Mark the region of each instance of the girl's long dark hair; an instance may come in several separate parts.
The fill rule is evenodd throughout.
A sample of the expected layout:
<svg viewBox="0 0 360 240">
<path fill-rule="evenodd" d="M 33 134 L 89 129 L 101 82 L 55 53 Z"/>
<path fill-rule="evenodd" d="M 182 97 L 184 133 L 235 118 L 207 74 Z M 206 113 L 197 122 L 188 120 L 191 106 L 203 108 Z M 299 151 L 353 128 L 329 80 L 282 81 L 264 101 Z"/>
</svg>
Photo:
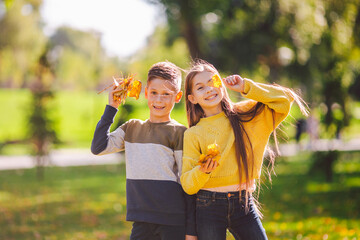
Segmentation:
<svg viewBox="0 0 360 240">
<path fill-rule="evenodd" d="M 223 98 L 221 101 L 221 107 L 231 124 L 235 138 L 235 149 L 240 179 L 240 185 L 243 177 L 241 173 L 245 173 L 246 199 L 247 201 L 251 187 L 250 180 L 253 179 L 254 173 L 254 160 L 252 144 L 248 135 L 244 127 L 244 123 L 251 121 L 264 110 L 265 105 L 260 102 L 255 103 L 250 109 L 244 111 L 238 106 L 232 102 L 225 88 L 222 88 L 223 94 Z M 196 125 L 205 115 L 204 112 L 199 104 L 194 104 L 189 101 L 188 97 L 192 92 L 192 83 L 195 76 L 199 73 L 206 71 L 220 75 L 213 65 L 203 60 L 196 60 L 193 64 L 190 70 L 188 71 L 185 82 L 185 95 L 187 116 L 189 127 Z M 306 103 L 295 93 L 290 89 L 276 85 L 285 92 L 290 95 L 299 106 L 302 112 L 307 115 Z M 269 167 L 270 165 L 269 177 L 274 168 L 275 154 L 269 154 Z M 273 134 L 276 148 L 278 152 L 278 143 L 276 135 L 276 131 L 274 111 L 273 112 Z"/>
</svg>

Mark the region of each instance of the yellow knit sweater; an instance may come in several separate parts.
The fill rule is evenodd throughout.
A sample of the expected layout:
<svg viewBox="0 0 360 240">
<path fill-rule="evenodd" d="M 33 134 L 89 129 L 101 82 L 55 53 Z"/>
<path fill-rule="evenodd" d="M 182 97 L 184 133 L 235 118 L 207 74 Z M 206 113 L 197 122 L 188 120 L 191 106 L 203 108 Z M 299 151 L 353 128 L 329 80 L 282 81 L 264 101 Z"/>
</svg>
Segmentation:
<svg viewBox="0 0 360 240">
<path fill-rule="evenodd" d="M 183 156 L 183 161 L 181 181 L 184 191 L 188 194 L 194 194 L 203 188 L 211 188 L 239 184 L 239 174 L 235 151 L 235 139 L 231 125 L 224 112 L 219 113 L 219 114 L 201 119 L 197 125 L 186 130 L 184 135 Z M 250 175 L 250 179 L 256 179 L 260 177 L 264 152 L 270 136 L 274 128 L 273 119 L 275 120 L 275 126 L 277 126 L 285 119 L 289 112 L 293 99 L 291 96 L 278 87 L 271 85 L 256 83 L 248 79 L 244 79 L 244 90 L 241 95 L 251 100 L 242 101 L 236 105 L 240 110 L 245 111 L 253 106 L 259 101 L 265 104 L 264 110 L 250 122 L 244 123 L 244 127 L 250 139 L 252 145 L 254 160 L 254 172 Z M 220 147 L 221 157 L 219 161 L 219 165 L 212 173 L 208 174 L 199 171 L 200 167 L 197 163 L 201 153 L 206 153 L 207 146 L 216 142 Z M 245 173 L 242 173 L 242 178 L 241 183 L 245 183 Z M 274 109 L 274 119 L 271 109 Z"/>
</svg>

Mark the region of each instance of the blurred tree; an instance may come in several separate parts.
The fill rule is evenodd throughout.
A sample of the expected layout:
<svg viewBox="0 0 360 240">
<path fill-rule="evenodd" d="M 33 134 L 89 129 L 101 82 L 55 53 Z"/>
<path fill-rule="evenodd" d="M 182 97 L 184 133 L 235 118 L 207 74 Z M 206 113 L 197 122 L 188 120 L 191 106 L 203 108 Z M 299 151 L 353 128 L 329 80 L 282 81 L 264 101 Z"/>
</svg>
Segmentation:
<svg viewBox="0 0 360 240">
<path fill-rule="evenodd" d="M 50 64 L 47 58 L 49 49 L 46 47 L 43 53 L 38 60 L 38 65 L 36 69 L 36 78 L 31 87 L 32 97 L 31 111 L 29 117 L 29 123 L 28 127 L 30 141 L 33 147 L 37 171 L 37 176 L 40 181 L 44 178 L 44 167 L 50 163 L 49 155 L 53 145 L 59 143 L 59 140 L 56 133 L 53 120 L 49 113 L 51 108 L 51 101 L 54 97 L 52 89 L 52 82 L 54 78 Z"/>
<path fill-rule="evenodd" d="M 57 87 L 68 89 L 92 89 L 97 85 L 103 66 L 103 62 L 106 56 L 100 42 L 100 34 L 94 31 L 89 31 L 89 32 L 77 30 L 67 27 L 60 27 L 50 39 L 52 46 L 50 50 L 50 61 L 55 67 L 55 73 L 57 77 Z"/>
<path fill-rule="evenodd" d="M 178 66 L 182 68 L 186 68 L 187 64 L 190 60 L 189 52 L 184 38 L 178 38 L 170 44 L 166 44 L 166 34 L 169 28 L 165 26 L 159 26 L 148 40 L 146 47 L 140 49 L 130 61 L 129 70 L 132 73 L 137 73 L 136 77 L 140 79 L 146 84 L 147 74 L 149 69 L 154 63 L 167 60 L 172 62 Z"/>
<path fill-rule="evenodd" d="M 43 25 L 39 10 L 43 0 L 19 0 L 15 1 L 11 0 L 0 0 L 0 87 L 27 87 L 35 77 L 33 74 L 37 65 L 37 61 L 42 52 L 47 40 L 42 31 Z M 119 74 L 120 70 L 126 69 L 126 63 L 121 61 L 115 57 L 108 57 L 105 53 L 100 41 L 102 36 L 96 31 L 81 31 L 67 27 L 60 27 L 50 39 L 50 48 L 47 57 L 53 66 L 57 78 L 54 83 L 56 87 L 66 88 L 87 89 L 100 88 L 111 80 L 111 76 Z"/>
<path fill-rule="evenodd" d="M 96 88 L 100 89 L 109 84 L 112 76 L 120 76 L 121 72 L 125 72 L 127 68 L 127 63 L 121 61 L 116 57 L 108 57 L 105 52 L 101 44 L 101 34 L 95 31 L 82 31 L 63 26 L 65 27 L 60 27 L 50 39 L 52 46 L 49 53 L 50 57 L 49 59 L 55 68 L 56 80 L 56 86 L 62 89 L 85 89 L 87 90 Z"/>
<path fill-rule="evenodd" d="M 37 63 L 37 61 L 45 44 L 46 39 L 41 30 L 40 26 L 41 20 L 39 10 L 42 0 L 20 0 L 16 1 L 0 1 L 0 7 L 3 3 L 6 7 L 4 12 L 0 13 L 0 86 L 5 87 L 19 87 L 26 86 L 33 76 L 30 73 Z"/>
<path fill-rule="evenodd" d="M 355 81 L 360 75 L 360 0 L 306 0 L 302 1 L 292 0 L 235 0 L 227 1 L 215 0 L 203 1 L 195 0 L 191 1 L 173 0 L 148 0 L 148 2 L 162 4 L 166 10 L 166 14 L 170 27 L 175 29 L 167 33 L 169 42 L 179 37 L 185 37 L 188 48 L 193 58 L 200 56 L 217 66 L 221 71 L 249 76 L 257 81 L 268 81 L 272 82 L 287 81 L 286 86 L 299 86 L 307 92 L 306 97 L 313 107 L 323 104 L 322 122 L 327 127 L 322 136 L 331 138 L 340 137 L 342 129 L 349 125 L 351 115 L 349 107 L 350 98 L 348 93 L 354 91 L 357 85 Z M 321 163 L 328 172 L 332 170 L 333 163 L 336 159 L 330 158 L 325 154 L 313 158 Z"/>
<path fill-rule="evenodd" d="M 349 98 L 347 94 L 349 88 L 360 72 L 360 40 L 360 1 L 350 0 L 320 0 L 315 2 L 311 0 L 300 1 L 294 0 L 237 0 L 225 1 L 217 0 L 203 1 L 195 0 L 191 1 L 171 0 L 148 0 L 148 2 L 163 5 L 170 26 L 167 37 L 169 43 L 180 37 L 184 37 L 193 58 L 200 56 L 214 64 L 223 72 L 238 73 L 260 81 L 267 80 L 271 82 L 287 81 L 286 85 L 299 86 L 306 91 L 308 101 L 312 103 L 314 107 L 323 102 L 326 106 L 323 121 L 328 127 L 329 137 L 334 137 L 338 131 L 332 126 L 338 123 L 332 110 L 335 106 L 339 106 L 343 116 L 343 121 L 339 130 L 348 125 L 350 116 L 348 106 Z M 191 31 L 192 37 L 187 36 L 188 28 L 196 30 Z"/>
</svg>

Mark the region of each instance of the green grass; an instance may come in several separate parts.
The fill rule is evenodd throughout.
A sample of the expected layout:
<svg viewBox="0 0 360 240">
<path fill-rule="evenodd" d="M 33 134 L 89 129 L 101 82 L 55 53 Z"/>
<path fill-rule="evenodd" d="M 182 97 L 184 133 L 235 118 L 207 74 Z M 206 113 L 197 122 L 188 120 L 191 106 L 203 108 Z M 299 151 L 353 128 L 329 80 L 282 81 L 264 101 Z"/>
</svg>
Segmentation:
<svg viewBox="0 0 360 240">
<path fill-rule="evenodd" d="M 124 239 L 128 235 L 131 224 L 125 221 L 126 200 L 125 195 L 125 179 L 124 166 L 110 166 L 59 168 L 46 168 L 45 181 L 41 182 L 37 181 L 34 170 L 23 170 L 1 172 L 0 179 L 0 239 L 4 240 L 17 239 Z"/>
<path fill-rule="evenodd" d="M 56 93 L 54 98 L 50 104 L 50 116 L 55 122 L 55 127 L 59 137 L 63 144 L 59 147 L 72 148 L 89 148 L 95 127 L 103 112 L 108 101 L 107 92 L 99 95 L 94 92 L 82 92 L 62 91 Z M 30 113 L 31 95 L 29 90 L 25 89 L 0 89 L 0 112 L 3 113 L 0 119 L 0 124 L 1 128 L 0 135 L 0 142 L 11 140 L 20 140 L 26 138 L 27 132 L 27 118 Z M 126 100 L 133 105 L 134 111 L 129 114 L 128 118 L 136 118 L 144 120 L 148 119 L 149 115 L 149 110 L 147 106 L 146 100 L 142 94 L 138 101 L 132 98 Z M 3 149 L 2 154 L 16 154 L 29 153 L 29 146 L 25 145 L 19 145 L 15 146 L 8 146 Z M 182 124 L 187 124 L 185 111 L 183 105 L 179 104 L 174 109 L 171 116 Z M 120 114 L 116 114 L 115 123 L 118 121 Z M 119 113 L 123 110 L 120 106 Z"/>
<path fill-rule="evenodd" d="M 311 163 L 306 156 L 298 156 L 297 159 L 283 159 L 277 167 L 278 176 L 274 177 L 273 184 L 268 189 L 264 189 L 260 197 L 260 202 L 264 203 L 264 226 L 269 236 L 269 239 L 335 239 L 360 239 L 360 208 L 359 204 L 360 198 L 360 172 L 356 170 L 360 167 L 359 153 L 353 153 L 350 158 L 343 158 L 338 161 L 335 167 L 335 174 L 334 181 L 330 183 L 325 182 L 323 177 L 318 175 L 310 177 L 307 173 L 308 167 Z M 350 166 L 356 166 L 355 170 L 348 167 Z"/>
<path fill-rule="evenodd" d="M 94 91 L 60 91 L 55 94 L 55 98 L 51 103 L 51 115 L 55 122 L 56 130 L 60 139 L 64 143 L 58 147 L 65 148 L 89 148 L 95 127 L 101 116 L 108 101 L 108 97 L 106 92 L 99 95 Z M 31 96 L 29 89 L 0 89 L 0 112 L 3 113 L 0 119 L 0 143 L 9 140 L 20 140 L 26 138 L 28 117 L 30 112 Z M 128 118 L 135 118 L 144 120 L 149 117 L 149 111 L 146 100 L 142 93 L 140 99 L 136 101 L 132 98 L 127 99 L 127 102 L 133 105 L 133 111 L 129 114 Z M 360 137 L 360 120 L 359 115 L 360 103 L 353 103 L 352 106 L 354 118 L 351 121 L 351 125 L 344 130 L 342 137 L 345 139 Z M 181 103 L 176 105 L 170 117 L 187 126 L 186 114 L 184 104 L 184 98 Z M 278 130 L 278 134 L 282 135 L 290 142 L 295 134 L 294 120 L 290 115 L 284 125 L 283 134 Z M 31 152 L 28 145 L 16 145 L 14 146 L 7 146 L 1 150 L 1 154 L 23 154 Z M 297 107 L 293 107 L 291 114 L 298 119 L 301 116 Z M 117 123 L 122 110 L 121 106 L 114 122 Z"/>
<path fill-rule="evenodd" d="M 36 181 L 36 174 L 35 169 L 10 171 L 1 171 L 0 176 L 0 240 L 31 239 L 72 239 L 77 240 L 84 239 L 88 240 L 97 239 L 128 239 L 131 228 L 131 223 L 125 221 L 126 208 L 125 187 L 125 165 L 109 165 L 105 166 L 94 166 L 59 168 L 55 167 L 47 168 L 45 172 L 45 181 Z M 360 153 L 344 154 L 336 165 L 333 183 L 326 183 L 321 176 L 308 176 L 307 171 L 310 164 L 309 156 L 304 155 L 293 158 L 279 158 L 276 167 L 277 176 L 273 176 L 273 184 L 267 181 L 262 185 L 260 199 L 264 216 L 263 223 L 269 238 L 273 240 L 282 239 L 304 239 L 355 240 L 360 239 Z M 228 239 L 233 239 L 229 234 Z"/>
<path fill-rule="evenodd" d="M 30 96 L 30 92 L 25 89 L 11 90 L 0 89 L 0 113 L 1 111 L 0 125 L 1 129 L 0 134 L 0 140 L 15 139 L 21 139 L 25 137 L 26 114 L 29 108 L 30 101 L 29 100 Z"/>
</svg>

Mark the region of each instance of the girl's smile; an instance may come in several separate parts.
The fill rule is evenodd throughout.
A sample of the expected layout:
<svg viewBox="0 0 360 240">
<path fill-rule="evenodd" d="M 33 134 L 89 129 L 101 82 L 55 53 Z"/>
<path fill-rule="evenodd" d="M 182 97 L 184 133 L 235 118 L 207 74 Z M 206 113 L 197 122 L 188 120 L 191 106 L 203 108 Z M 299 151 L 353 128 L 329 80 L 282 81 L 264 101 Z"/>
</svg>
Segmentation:
<svg viewBox="0 0 360 240">
<path fill-rule="evenodd" d="M 205 98 L 205 100 L 213 100 L 219 95 L 215 93 L 215 94 L 210 95 L 210 96 Z"/>
</svg>

